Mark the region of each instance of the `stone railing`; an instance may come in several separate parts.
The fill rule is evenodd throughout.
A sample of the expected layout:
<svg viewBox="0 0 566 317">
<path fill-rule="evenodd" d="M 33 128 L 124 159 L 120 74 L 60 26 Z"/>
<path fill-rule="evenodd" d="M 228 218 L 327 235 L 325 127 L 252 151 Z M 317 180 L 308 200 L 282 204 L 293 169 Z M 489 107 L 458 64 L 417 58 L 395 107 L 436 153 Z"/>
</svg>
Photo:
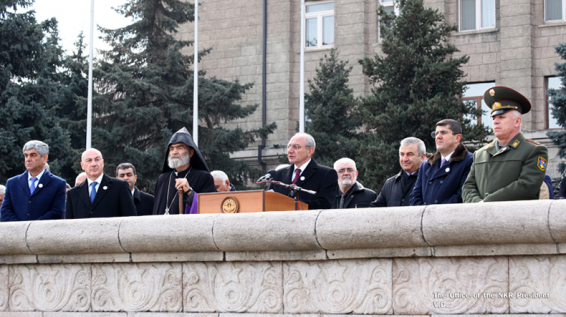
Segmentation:
<svg viewBox="0 0 566 317">
<path fill-rule="evenodd" d="M 13 312 L 28 312 L 25 316 L 83 316 L 103 311 L 105 316 L 145 316 L 144 312 L 164 312 L 158 316 L 178 313 L 236 314 L 393 314 L 416 315 L 451 314 L 541 314 L 566 312 L 566 201 L 521 201 L 501 203 L 438 205 L 420 207 L 280 212 L 245 214 L 187 215 L 0 223 L 0 317 L 18 315 Z"/>
</svg>

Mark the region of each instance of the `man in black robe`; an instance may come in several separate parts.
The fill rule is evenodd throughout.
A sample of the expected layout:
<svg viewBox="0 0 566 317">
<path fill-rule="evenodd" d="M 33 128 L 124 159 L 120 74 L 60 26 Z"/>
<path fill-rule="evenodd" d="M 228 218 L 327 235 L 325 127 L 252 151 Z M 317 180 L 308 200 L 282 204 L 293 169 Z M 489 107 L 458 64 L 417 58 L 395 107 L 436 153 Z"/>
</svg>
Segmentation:
<svg viewBox="0 0 566 317">
<path fill-rule="evenodd" d="M 156 215 L 165 214 L 166 210 L 170 214 L 179 214 L 179 189 L 183 189 L 184 193 L 184 202 L 190 208 L 193 201 L 194 193 L 201 193 L 216 192 L 214 180 L 205 161 L 197 147 L 192 137 L 186 128 L 182 128 L 173 135 L 170 140 L 166 151 L 162 174 L 158 178 L 155 191 L 155 201 L 152 214 Z"/>
</svg>

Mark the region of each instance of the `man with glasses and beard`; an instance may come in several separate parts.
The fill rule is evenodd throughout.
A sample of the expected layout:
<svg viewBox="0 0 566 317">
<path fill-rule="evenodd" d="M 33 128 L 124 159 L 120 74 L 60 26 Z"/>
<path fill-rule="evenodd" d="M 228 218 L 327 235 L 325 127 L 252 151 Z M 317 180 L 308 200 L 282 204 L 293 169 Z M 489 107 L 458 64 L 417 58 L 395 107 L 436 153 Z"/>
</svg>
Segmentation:
<svg viewBox="0 0 566 317">
<path fill-rule="evenodd" d="M 184 200 L 186 207 L 190 209 L 190 213 L 197 213 L 195 194 L 201 193 L 216 192 L 214 180 L 203 157 L 190 134 L 186 128 L 182 128 L 171 137 L 165 155 L 162 173 L 159 177 L 156 184 L 153 215 L 167 214 L 179 214 L 179 190 L 182 189 L 184 194 Z"/>
<path fill-rule="evenodd" d="M 336 205 L 338 209 L 349 208 L 360 208 L 369 207 L 371 202 L 375 200 L 377 196 L 375 192 L 369 189 L 365 188 L 362 184 L 357 181 L 358 172 L 356 168 L 356 162 L 349 158 L 341 158 L 334 163 L 334 168 L 338 175 L 338 182 L 339 188 L 336 195 Z"/>
<path fill-rule="evenodd" d="M 462 143 L 462 130 L 460 124 L 456 121 L 452 119 L 446 119 L 439 121 L 436 125 L 436 130 L 430 134 L 435 140 L 437 151 L 433 156 L 421 164 L 413 191 L 410 196 L 410 205 L 448 204 L 455 203 L 462 203 L 462 187 L 467 177 L 473 162 L 473 155 L 465 147 Z"/>
</svg>

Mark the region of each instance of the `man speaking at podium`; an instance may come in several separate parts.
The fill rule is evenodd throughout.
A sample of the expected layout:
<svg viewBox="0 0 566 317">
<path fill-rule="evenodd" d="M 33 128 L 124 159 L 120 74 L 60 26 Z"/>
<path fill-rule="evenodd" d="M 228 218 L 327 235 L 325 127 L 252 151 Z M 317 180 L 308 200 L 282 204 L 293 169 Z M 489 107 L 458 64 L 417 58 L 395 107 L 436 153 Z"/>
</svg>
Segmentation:
<svg viewBox="0 0 566 317">
<path fill-rule="evenodd" d="M 304 192 L 298 192 L 299 201 L 306 203 L 310 209 L 331 209 L 336 207 L 335 195 L 338 189 L 337 174 L 335 170 L 325 166 L 319 165 L 312 158 L 316 144 L 314 139 L 310 134 L 304 133 L 297 133 L 290 140 L 287 147 L 287 153 L 290 166 L 276 171 L 273 180 L 279 181 L 288 184 L 294 184 L 305 189 L 316 191 L 315 195 Z M 290 189 L 277 184 L 271 184 L 269 188 L 281 194 L 289 196 Z"/>
</svg>

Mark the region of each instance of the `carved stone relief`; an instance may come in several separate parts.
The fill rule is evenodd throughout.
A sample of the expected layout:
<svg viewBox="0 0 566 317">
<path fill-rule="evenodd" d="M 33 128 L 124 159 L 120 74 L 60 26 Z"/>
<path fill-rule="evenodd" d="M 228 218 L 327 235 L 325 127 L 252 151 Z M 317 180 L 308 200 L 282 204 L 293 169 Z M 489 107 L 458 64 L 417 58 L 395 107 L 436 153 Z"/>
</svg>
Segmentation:
<svg viewBox="0 0 566 317">
<path fill-rule="evenodd" d="M 393 309 L 395 314 L 491 314 L 508 312 L 509 303 L 507 299 L 496 296 L 484 295 L 508 292 L 508 260 L 504 257 L 489 257 L 485 258 L 443 258 L 393 259 Z"/>
<path fill-rule="evenodd" d="M 10 266 L 10 275 L 9 279 L 10 291 L 10 298 L 9 303 L 11 311 L 88 311 L 90 304 L 90 286 L 91 274 L 90 265 L 72 264 L 64 265 L 18 265 Z"/>
<path fill-rule="evenodd" d="M 511 313 L 538 313 L 545 314 L 566 313 L 566 256 L 562 255 L 557 256 L 517 257 L 511 257 L 509 261 L 511 281 L 510 282 L 510 290 L 514 297 L 510 299 Z"/>
<path fill-rule="evenodd" d="M 92 264 L 92 311 L 162 311 L 177 312 L 181 310 L 182 304 L 181 263 L 155 263 L 151 264 L 141 263 L 137 264 L 125 263 L 115 264 Z"/>
<path fill-rule="evenodd" d="M 183 264 L 183 288 L 184 308 L 186 312 L 229 312 L 262 313 L 282 313 L 282 271 L 280 262 L 190 262 Z"/>
<path fill-rule="evenodd" d="M 0 265 L 0 311 L 7 311 L 9 306 L 9 287 L 8 289 L 9 281 L 9 270 L 7 265 Z"/>
<path fill-rule="evenodd" d="M 285 313 L 315 313 L 346 314 L 350 313 L 361 314 L 386 314 L 391 312 L 391 259 L 371 259 L 369 260 L 343 260 L 300 262 L 287 262 L 283 264 L 284 272 L 284 301 Z"/>
</svg>

